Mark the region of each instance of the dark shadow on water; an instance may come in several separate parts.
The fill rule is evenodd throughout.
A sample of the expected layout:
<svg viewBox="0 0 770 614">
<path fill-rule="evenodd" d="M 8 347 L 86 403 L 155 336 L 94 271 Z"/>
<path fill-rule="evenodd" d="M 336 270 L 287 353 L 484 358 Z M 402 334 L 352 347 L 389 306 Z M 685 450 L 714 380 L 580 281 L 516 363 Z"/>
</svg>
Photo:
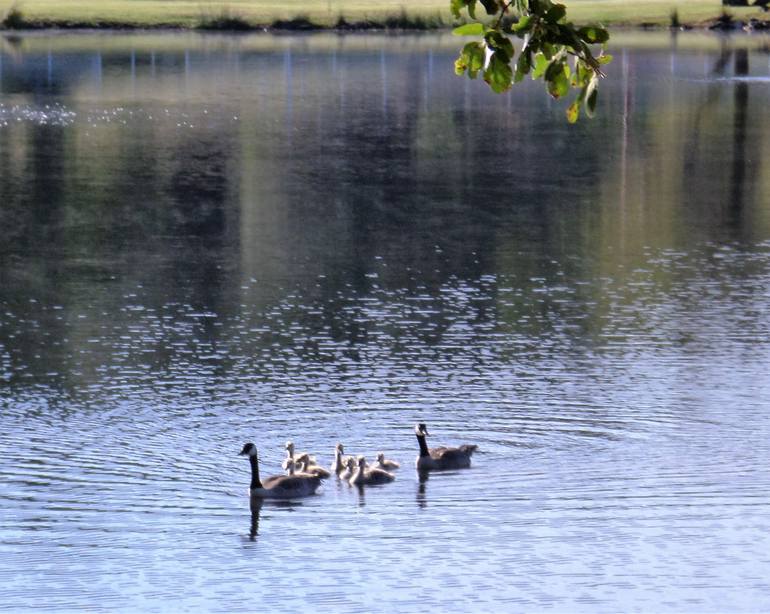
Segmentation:
<svg viewBox="0 0 770 614">
<path fill-rule="evenodd" d="M 735 227 L 739 227 L 743 216 L 747 165 L 747 141 L 749 89 L 746 81 L 736 81 L 734 95 L 733 140 L 733 161 L 730 179 L 730 187 L 729 220 Z M 735 52 L 734 66 L 736 76 L 745 76 L 749 74 L 749 58 L 747 50 L 738 48 Z"/>
<path fill-rule="evenodd" d="M 252 500 L 251 503 L 251 518 L 249 534 L 250 541 L 256 541 L 259 531 L 259 527 L 260 515 L 263 504 L 262 501 Z"/>
<path fill-rule="evenodd" d="M 418 485 L 416 497 L 417 504 L 419 508 L 424 509 L 428 508 L 428 503 L 426 493 L 426 484 L 429 478 L 429 472 L 424 470 L 417 470 L 418 476 Z"/>
<path fill-rule="evenodd" d="M 375 490 L 389 486 L 389 483 L 385 483 L 381 484 L 362 485 L 362 484 L 351 485 L 358 493 L 358 506 L 363 507 L 366 505 L 365 494 L 366 489 L 375 489 Z"/>
<path fill-rule="evenodd" d="M 250 503 L 250 508 L 251 514 L 250 518 L 249 541 L 256 541 L 259 534 L 259 527 L 262 509 L 266 507 L 279 508 L 292 510 L 302 505 L 302 501 L 292 500 L 264 499 L 251 498 Z"/>
</svg>

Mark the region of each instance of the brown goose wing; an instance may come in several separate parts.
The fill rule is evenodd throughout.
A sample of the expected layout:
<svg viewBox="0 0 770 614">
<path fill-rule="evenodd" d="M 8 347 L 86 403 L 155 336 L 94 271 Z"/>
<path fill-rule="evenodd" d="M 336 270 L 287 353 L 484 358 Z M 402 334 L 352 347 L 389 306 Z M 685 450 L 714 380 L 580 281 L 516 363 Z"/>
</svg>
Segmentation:
<svg viewBox="0 0 770 614">
<path fill-rule="evenodd" d="M 433 459 L 452 462 L 451 461 L 467 458 L 477 449 L 477 445 L 464 444 L 458 448 L 442 447 L 430 449 L 430 455 Z"/>
<path fill-rule="evenodd" d="M 266 479 L 263 483 L 264 488 L 274 490 L 294 491 L 306 485 L 308 481 L 313 479 L 308 477 L 295 476 L 277 475 Z"/>
<path fill-rule="evenodd" d="M 458 451 L 456 448 L 443 447 L 431 448 L 429 451 L 430 455 L 433 459 L 440 460 L 449 456 L 451 456 Z"/>
</svg>

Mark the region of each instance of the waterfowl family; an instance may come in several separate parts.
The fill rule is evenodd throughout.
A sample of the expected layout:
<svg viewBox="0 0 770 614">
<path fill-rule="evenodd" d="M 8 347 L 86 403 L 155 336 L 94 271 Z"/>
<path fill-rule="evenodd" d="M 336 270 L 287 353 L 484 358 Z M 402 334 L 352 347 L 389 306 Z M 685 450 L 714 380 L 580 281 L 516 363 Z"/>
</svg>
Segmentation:
<svg viewBox="0 0 770 614">
<path fill-rule="evenodd" d="M 293 442 L 287 441 L 285 448 L 288 455 L 282 464 L 288 475 L 274 475 L 262 481 L 259 476 L 258 453 L 254 443 L 246 443 L 239 454 L 249 457 L 251 468 L 251 481 L 249 491 L 253 504 L 267 498 L 290 499 L 314 494 L 320 485 L 322 480 L 335 474 L 342 480 L 357 486 L 388 483 L 394 480 L 395 476 L 391 471 L 401 467 L 397 461 L 386 459 L 383 452 L 378 453 L 376 462 L 372 467 L 368 466 L 365 457 L 359 455 L 356 460 L 351 456 L 345 456 L 343 445 L 339 442 L 335 448 L 335 457 L 331 467 L 331 472 L 315 463 L 315 457 L 307 453 L 296 454 Z M 477 449 L 476 445 L 466 444 L 455 447 L 441 447 L 429 449 L 426 442 L 428 432 L 425 423 L 418 423 L 414 429 L 420 448 L 420 454 L 416 461 L 416 466 L 422 476 L 428 471 L 433 470 L 465 468 L 470 466 L 472 453 Z"/>
<path fill-rule="evenodd" d="M 285 499 L 313 495 L 321 483 L 321 478 L 314 475 L 278 475 L 270 477 L 262 481 L 259 476 L 258 451 L 254 443 L 246 443 L 239 454 L 249 457 L 251 468 L 251 481 L 249 490 L 250 498 L 255 499 L 272 498 Z M 293 463 L 291 466 L 293 471 Z"/>
<path fill-rule="evenodd" d="M 458 447 L 441 447 L 429 449 L 427 445 L 426 438 L 429 434 L 425 423 L 418 423 L 415 428 L 415 432 L 419 445 L 420 453 L 416 461 L 416 466 L 418 470 L 436 470 L 466 468 L 470 466 L 471 462 L 471 456 L 478 446 L 474 444 L 465 444 Z"/>
<path fill-rule="evenodd" d="M 382 451 L 377 454 L 377 459 L 373 466 L 373 467 L 377 469 L 381 469 L 387 471 L 391 471 L 399 468 L 401 464 L 396 461 L 388 459 L 385 459 L 385 455 Z"/>
<path fill-rule="evenodd" d="M 394 475 L 382 469 L 374 468 L 367 468 L 364 456 L 359 456 L 357 460 L 357 466 L 348 481 L 352 485 L 370 485 L 383 484 L 391 482 L 395 479 Z"/>
</svg>

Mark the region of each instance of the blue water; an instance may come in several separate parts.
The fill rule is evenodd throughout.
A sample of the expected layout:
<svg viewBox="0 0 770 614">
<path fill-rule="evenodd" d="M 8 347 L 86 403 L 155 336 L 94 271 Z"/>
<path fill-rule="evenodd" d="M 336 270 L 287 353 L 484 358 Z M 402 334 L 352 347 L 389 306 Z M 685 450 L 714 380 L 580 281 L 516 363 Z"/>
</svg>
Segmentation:
<svg viewBox="0 0 770 614">
<path fill-rule="evenodd" d="M 618 38 L 595 120 L 570 126 L 536 83 L 499 97 L 451 72 L 459 40 L 450 36 L 222 36 L 117 35 L 25 35 L 0 47 L 0 394 L 0 610 L 16 612 L 335 611 L 753 612 L 770 610 L 770 341 L 770 180 L 766 160 L 767 58 L 759 51 L 748 51 L 750 82 L 735 77 L 736 48 L 759 40 L 701 36 Z M 247 440 L 258 444 L 263 475 L 277 473 L 289 439 L 330 464 L 335 443 L 372 458 L 379 449 L 403 463 L 393 484 L 361 491 L 329 479 L 316 497 L 249 510 L 249 464 L 236 454 Z M 417 476 L 414 423 L 428 422 L 432 445 L 478 443 L 471 469 Z"/>
</svg>

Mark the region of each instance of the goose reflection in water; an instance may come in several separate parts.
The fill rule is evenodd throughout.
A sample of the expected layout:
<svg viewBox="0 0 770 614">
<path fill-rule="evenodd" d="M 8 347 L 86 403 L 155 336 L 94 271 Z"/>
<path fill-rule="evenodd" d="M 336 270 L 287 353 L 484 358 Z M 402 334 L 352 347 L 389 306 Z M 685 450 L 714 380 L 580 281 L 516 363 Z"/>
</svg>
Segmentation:
<svg viewBox="0 0 770 614">
<path fill-rule="evenodd" d="M 426 492 L 426 483 L 428 480 L 431 472 L 427 470 L 418 470 L 418 485 L 416 497 L 417 504 L 419 508 L 424 509 L 428 507 Z"/>
<path fill-rule="evenodd" d="M 264 500 L 255 498 L 250 500 L 250 518 L 249 541 L 255 541 L 259 534 L 259 527 L 262 509 L 267 506 L 275 508 L 285 508 L 291 510 L 302 505 L 300 501 L 284 500 Z"/>
<path fill-rule="evenodd" d="M 354 483 L 349 485 L 358 492 L 358 506 L 363 508 L 366 504 L 365 495 L 367 488 L 374 488 L 375 490 L 380 488 L 384 485 L 380 484 L 369 485 L 358 483 Z"/>
<path fill-rule="evenodd" d="M 256 537 L 258 536 L 259 528 L 260 515 L 263 504 L 261 500 L 252 500 L 250 505 L 251 509 L 251 518 L 249 536 L 250 541 L 256 541 Z"/>
<path fill-rule="evenodd" d="M 352 484 L 353 488 L 355 488 L 358 492 L 358 506 L 362 508 L 366 505 L 365 497 L 365 493 L 366 487 L 362 484 Z"/>
</svg>

